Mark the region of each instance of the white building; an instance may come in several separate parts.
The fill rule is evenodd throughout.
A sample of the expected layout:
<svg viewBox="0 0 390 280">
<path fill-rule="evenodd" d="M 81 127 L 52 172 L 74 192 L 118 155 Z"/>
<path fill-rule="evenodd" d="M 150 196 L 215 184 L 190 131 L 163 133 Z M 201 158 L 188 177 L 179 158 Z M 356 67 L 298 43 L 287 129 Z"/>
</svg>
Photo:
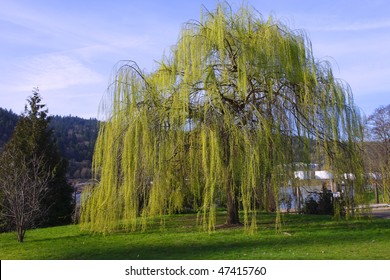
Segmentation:
<svg viewBox="0 0 390 280">
<path fill-rule="evenodd" d="M 315 171 L 315 179 L 322 180 L 332 180 L 333 178 L 333 174 L 330 172 L 325 170 L 321 170 L 319 171 Z"/>
</svg>

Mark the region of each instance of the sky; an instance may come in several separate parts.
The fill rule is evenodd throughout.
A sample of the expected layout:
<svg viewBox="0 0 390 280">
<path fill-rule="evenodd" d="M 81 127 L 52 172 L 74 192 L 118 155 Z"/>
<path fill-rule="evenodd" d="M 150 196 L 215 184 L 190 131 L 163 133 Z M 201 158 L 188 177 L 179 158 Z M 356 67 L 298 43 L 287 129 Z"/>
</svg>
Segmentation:
<svg viewBox="0 0 390 280">
<path fill-rule="evenodd" d="M 209 10 L 215 10 L 218 0 L 168 0 L 162 1 L 140 0 L 112 0 L 108 1 L 88 0 L 0 0 L 0 107 L 10 109 L 16 113 L 22 113 L 27 99 L 32 93 L 33 88 L 38 87 L 43 100 L 52 115 L 75 116 L 90 118 L 98 117 L 99 104 L 113 78 L 115 66 L 120 60 L 134 60 L 146 73 L 156 69 L 156 63 L 176 44 L 182 25 L 190 20 L 199 20 L 202 5 Z M 390 0 L 329 0 L 325 1 L 299 0 L 260 0 L 236 1 L 230 0 L 231 7 L 236 10 L 244 3 L 255 8 L 265 19 L 270 16 L 285 23 L 293 30 L 304 30 L 311 40 L 314 56 L 320 60 L 329 60 L 333 67 L 335 76 L 347 82 L 352 88 L 356 105 L 369 117 L 378 106 L 390 104 Z"/>
</svg>

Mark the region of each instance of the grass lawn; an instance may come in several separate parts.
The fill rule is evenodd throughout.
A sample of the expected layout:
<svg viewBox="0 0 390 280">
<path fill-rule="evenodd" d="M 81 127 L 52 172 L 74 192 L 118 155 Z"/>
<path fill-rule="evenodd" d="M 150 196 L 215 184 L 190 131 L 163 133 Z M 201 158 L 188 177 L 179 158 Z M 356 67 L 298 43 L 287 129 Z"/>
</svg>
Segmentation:
<svg viewBox="0 0 390 280">
<path fill-rule="evenodd" d="M 27 231 L 24 244 L 18 244 L 15 233 L 6 233 L 0 234 L 0 259 L 108 259 L 257 259 L 386 259 L 390 259 L 390 219 L 365 218 L 351 221 L 335 221 L 329 216 L 319 216 L 287 214 L 283 216 L 283 227 L 281 233 L 276 233 L 273 225 L 275 216 L 271 214 L 260 214 L 258 231 L 253 235 L 246 234 L 242 228 L 219 229 L 210 234 L 199 230 L 195 225 L 195 215 L 190 214 L 182 215 L 173 215 L 167 218 L 165 228 L 161 229 L 158 225 L 152 226 L 147 232 L 128 233 L 120 232 L 106 236 L 80 231 L 79 226 L 73 225 L 31 230 Z M 225 216 L 221 213 L 218 218 L 221 223 Z"/>
</svg>

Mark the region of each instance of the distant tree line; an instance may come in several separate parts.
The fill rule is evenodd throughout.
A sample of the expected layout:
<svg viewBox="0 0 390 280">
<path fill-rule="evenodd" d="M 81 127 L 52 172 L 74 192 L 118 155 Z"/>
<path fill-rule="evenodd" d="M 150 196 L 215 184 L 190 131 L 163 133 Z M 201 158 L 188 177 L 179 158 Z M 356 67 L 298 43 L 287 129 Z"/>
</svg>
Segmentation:
<svg viewBox="0 0 390 280">
<path fill-rule="evenodd" d="M 91 169 L 92 157 L 100 123 L 95 119 L 84 119 L 79 117 L 69 116 L 64 117 L 60 116 L 52 116 L 49 126 L 53 129 L 53 134 L 57 141 L 58 147 L 63 157 L 64 157 L 69 161 L 68 174 L 68 178 L 75 179 L 91 179 Z"/>
<path fill-rule="evenodd" d="M 68 162 L 67 178 L 72 179 L 87 179 L 91 178 L 91 166 L 93 151 L 99 128 L 99 122 L 95 119 L 85 119 L 73 116 L 57 116 L 50 116 L 49 128 L 53 130 L 53 136 L 62 157 L 64 157 Z M 0 152 L 4 146 L 10 139 L 20 116 L 9 110 L 0 108 Z"/>
</svg>

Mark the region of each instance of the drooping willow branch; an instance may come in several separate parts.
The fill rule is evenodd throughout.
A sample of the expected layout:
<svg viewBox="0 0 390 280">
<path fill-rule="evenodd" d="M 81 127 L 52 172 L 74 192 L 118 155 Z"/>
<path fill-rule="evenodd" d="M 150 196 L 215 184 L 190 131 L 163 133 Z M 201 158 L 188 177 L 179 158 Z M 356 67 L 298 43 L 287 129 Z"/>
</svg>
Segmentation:
<svg viewBox="0 0 390 280">
<path fill-rule="evenodd" d="M 149 217 L 160 216 L 180 211 L 185 207 L 198 211 L 199 221 L 207 231 L 215 229 L 217 205 L 227 206 L 227 224 L 240 223 L 239 210 L 242 210 L 244 226 L 249 230 L 256 230 L 256 217 L 262 209 L 278 212 L 276 226 L 280 227 L 279 192 L 293 180 L 293 163 L 298 160 L 315 160 L 316 155 L 303 145 L 293 145 L 294 139 L 305 143 L 316 142 L 317 151 L 336 176 L 346 173 L 362 174 L 357 144 L 361 136 L 361 118 L 354 106 L 350 89 L 335 79 L 328 64 L 315 61 L 309 40 L 303 32 L 292 31 L 282 24 L 272 19 L 265 21 L 253 10 L 243 7 L 236 13 L 220 4 L 214 12 L 204 11 L 199 22 L 190 22 L 184 26 L 176 46 L 153 73 L 145 74 L 134 64 L 126 64 L 118 70 L 103 108 L 107 118 L 101 127 L 94 154 L 94 171 L 101 180 L 82 209 L 82 223 L 93 231 L 109 232 L 121 227 L 128 230 L 145 229 Z M 354 182 L 356 191 L 362 189 L 363 179 Z"/>
</svg>

